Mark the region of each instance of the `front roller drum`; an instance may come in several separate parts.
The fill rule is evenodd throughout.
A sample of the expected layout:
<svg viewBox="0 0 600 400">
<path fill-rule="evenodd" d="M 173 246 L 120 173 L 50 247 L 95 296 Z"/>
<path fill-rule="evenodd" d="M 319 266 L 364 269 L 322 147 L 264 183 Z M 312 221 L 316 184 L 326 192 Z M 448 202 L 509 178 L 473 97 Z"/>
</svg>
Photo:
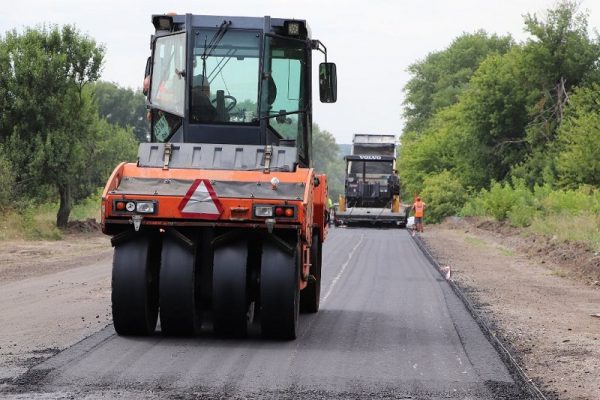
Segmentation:
<svg viewBox="0 0 600 400">
<path fill-rule="evenodd" d="M 296 331 L 299 309 L 299 283 L 300 265 L 299 251 L 297 247 L 291 254 L 269 241 L 264 241 L 263 246 L 260 277 L 261 325 L 261 330 L 264 337 L 277 339 L 292 340 L 296 338 Z"/>
<path fill-rule="evenodd" d="M 114 251 L 112 277 L 112 292 L 111 297 L 114 328 L 119 335 L 126 335 L 145 336 L 153 333 L 156 327 L 158 311 L 158 263 L 160 248 L 160 243 L 158 239 L 150 235 L 139 235 L 123 243 L 116 245 Z"/>
<path fill-rule="evenodd" d="M 172 336 L 190 336 L 199 332 L 201 323 L 198 307 L 200 296 L 195 268 L 196 254 L 196 248 L 187 245 L 179 239 L 169 235 L 164 235 L 160 273 L 160 319 L 162 334 Z"/>
<path fill-rule="evenodd" d="M 220 336 L 244 337 L 247 333 L 248 317 L 247 270 L 248 247 L 247 242 L 218 246 L 214 251 L 213 276 L 213 324 L 215 333 Z"/>
</svg>

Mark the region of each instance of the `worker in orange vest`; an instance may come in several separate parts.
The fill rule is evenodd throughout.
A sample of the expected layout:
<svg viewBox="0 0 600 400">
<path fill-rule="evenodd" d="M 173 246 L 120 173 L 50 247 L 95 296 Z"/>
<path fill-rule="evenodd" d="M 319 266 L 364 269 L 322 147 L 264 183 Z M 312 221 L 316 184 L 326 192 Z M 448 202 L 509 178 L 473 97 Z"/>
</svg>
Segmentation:
<svg viewBox="0 0 600 400">
<path fill-rule="evenodd" d="M 413 210 L 415 220 L 415 224 L 417 232 L 423 232 L 423 223 L 424 211 L 426 207 L 426 204 L 422 201 L 421 200 L 420 196 L 417 196 L 412 208 Z"/>
</svg>

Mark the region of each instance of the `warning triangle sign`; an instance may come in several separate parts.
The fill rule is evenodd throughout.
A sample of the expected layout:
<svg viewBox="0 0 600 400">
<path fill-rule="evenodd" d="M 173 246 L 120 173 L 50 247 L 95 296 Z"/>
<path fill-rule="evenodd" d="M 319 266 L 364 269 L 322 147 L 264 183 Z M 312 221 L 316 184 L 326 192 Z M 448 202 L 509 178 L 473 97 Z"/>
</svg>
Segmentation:
<svg viewBox="0 0 600 400">
<path fill-rule="evenodd" d="M 192 184 L 179 205 L 179 209 L 182 215 L 188 217 L 202 218 L 207 219 L 214 220 L 218 219 L 222 212 L 223 208 L 209 180 L 207 179 L 197 179 Z"/>
</svg>

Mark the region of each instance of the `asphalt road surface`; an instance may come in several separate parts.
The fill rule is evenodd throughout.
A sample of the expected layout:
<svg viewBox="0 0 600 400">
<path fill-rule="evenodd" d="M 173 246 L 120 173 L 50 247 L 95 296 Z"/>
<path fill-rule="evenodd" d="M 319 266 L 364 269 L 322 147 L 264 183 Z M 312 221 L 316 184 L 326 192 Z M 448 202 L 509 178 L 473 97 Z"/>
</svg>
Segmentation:
<svg viewBox="0 0 600 400">
<path fill-rule="evenodd" d="M 22 392 L 5 393 L 12 398 L 153 398 L 195 399 L 233 398 L 246 399 L 264 398 L 353 399 L 376 398 L 413 399 L 508 399 L 525 398 L 495 351 L 468 312 L 449 286 L 427 261 L 405 230 L 336 228 L 331 230 L 324 247 L 322 300 L 320 313 L 300 316 L 298 339 L 288 342 L 262 340 L 254 331 L 244 340 L 218 339 L 208 331 L 197 338 L 163 338 L 159 333 L 149 338 L 119 338 L 110 326 L 37 366 L 20 378 Z"/>
</svg>

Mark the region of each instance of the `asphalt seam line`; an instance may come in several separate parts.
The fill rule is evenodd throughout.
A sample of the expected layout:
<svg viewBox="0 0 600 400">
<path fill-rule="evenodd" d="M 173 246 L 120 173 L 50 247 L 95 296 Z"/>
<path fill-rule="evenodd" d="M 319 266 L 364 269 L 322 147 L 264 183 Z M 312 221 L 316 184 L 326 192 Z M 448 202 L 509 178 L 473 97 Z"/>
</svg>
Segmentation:
<svg viewBox="0 0 600 400">
<path fill-rule="evenodd" d="M 325 303 L 332 292 L 334 288 L 338 281 L 341 277 L 352 258 L 353 254 L 363 241 L 364 238 L 364 234 L 362 234 L 358 242 L 350 251 L 346 260 L 339 271 L 334 278 L 328 289 L 326 293 L 321 300 L 321 304 Z"/>
</svg>

